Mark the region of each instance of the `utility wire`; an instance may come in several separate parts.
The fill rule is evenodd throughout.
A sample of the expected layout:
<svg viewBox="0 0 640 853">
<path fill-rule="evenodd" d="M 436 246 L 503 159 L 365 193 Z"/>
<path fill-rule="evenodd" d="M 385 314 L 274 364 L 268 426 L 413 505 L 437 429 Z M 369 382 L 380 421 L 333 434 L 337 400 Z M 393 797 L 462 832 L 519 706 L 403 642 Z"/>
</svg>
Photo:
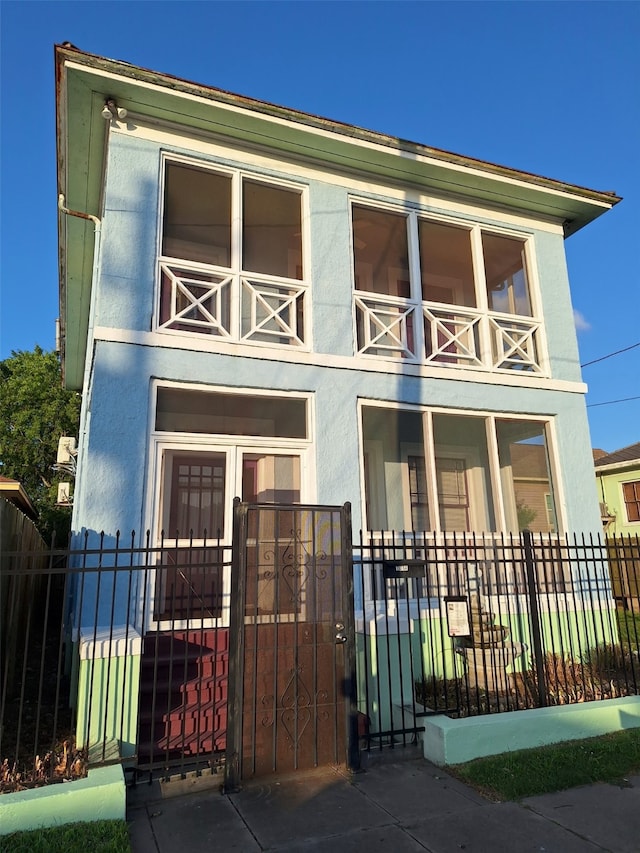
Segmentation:
<svg viewBox="0 0 640 853">
<path fill-rule="evenodd" d="M 633 397 L 623 398 L 621 399 L 603 402 L 597 403 L 587 404 L 587 408 L 592 407 L 602 406 L 629 401 L 637 400 L 640 399 L 640 396 L 635 396 Z"/>
<path fill-rule="evenodd" d="M 640 341 L 634 344 L 591 361 L 580 365 L 581 368 L 600 362 L 616 355 L 620 354 L 638 347 L 640 347 Z"/>
</svg>

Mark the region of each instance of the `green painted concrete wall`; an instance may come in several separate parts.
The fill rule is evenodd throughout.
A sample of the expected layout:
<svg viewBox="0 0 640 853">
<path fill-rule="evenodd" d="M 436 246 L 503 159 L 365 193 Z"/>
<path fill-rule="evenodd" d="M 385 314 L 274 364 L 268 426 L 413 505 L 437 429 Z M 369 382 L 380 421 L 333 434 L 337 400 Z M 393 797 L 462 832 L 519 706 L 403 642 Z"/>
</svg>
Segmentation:
<svg viewBox="0 0 640 853">
<path fill-rule="evenodd" d="M 88 749 L 90 763 L 98 763 L 107 760 L 116 760 L 134 755 L 136 750 L 140 663 L 141 655 L 127 655 L 118 657 L 79 660 L 77 708 L 76 743 Z"/>
<path fill-rule="evenodd" d="M 56 826 L 80 821 L 87 822 L 116 819 L 124 820 L 126 816 L 126 793 L 124 775 L 121 764 L 91 769 L 87 777 L 66 783 L 54 784 L 30 790 L 1 795 L 0 800 L 0 835 L 7 835 L 16 832 Z"/>
<path fill-rule="evenodd" d="M 422 735 L 424 757 L 440 766 L 459 764 L 481 757 L 556 743 L 593 737 L 625 729 L 640 727 L 640 696 L 620 698 L 573 705 L 518 711 L 454 720 L 443 716 L 424 718 L 425 730 Z"/>
</svg>

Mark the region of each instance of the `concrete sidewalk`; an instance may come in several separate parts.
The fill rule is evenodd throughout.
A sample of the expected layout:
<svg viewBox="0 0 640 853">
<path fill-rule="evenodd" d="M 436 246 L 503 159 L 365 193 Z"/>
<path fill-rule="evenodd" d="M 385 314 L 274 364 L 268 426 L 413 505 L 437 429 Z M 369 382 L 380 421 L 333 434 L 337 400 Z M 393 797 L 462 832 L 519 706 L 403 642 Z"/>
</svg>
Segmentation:
<svg viewBox="0 0 640 853">
<path fill-rule="evenodd" d="M 363 772 L 351 777 L 336 770 L 324 770 L 261 784 L 253 783 L 234 795 L 221 795 L 216 776 L 209 777 L 209 789 L 196 790 L 205 780 L 169 782 L 164 786 L 140 784 L 128 792 L 128 816 L 133 853 L 189 853 L 283 851 L 326 851 L 346 853 L 390 851 L 394 853 L 471 851 L 478 853 L 513 853 L 520 850 L 553 853 L 587 853 L 606 850 L 612 853 L 640 853 L 640 776 L 632 777 L 624 787 L 601 784 L 530 798 L 518 803 L 493 803 L 424 759 L 415 760 L 374 762 Z M 173 796 L 190 789 L 189 795 Z"/>
</svg>

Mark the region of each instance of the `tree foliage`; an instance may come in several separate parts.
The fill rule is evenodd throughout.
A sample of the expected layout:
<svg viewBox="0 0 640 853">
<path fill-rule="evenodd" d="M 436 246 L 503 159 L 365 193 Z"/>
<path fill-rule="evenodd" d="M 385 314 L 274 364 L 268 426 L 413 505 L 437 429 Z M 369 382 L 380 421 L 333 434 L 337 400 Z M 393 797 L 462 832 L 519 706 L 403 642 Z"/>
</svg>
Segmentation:
<svg viewBox="0 0 640 853">
<path fill-rule="evenodd" d="M 0 362 L 0 474 L 21 482 L 38 513 L 38 526 L 44 538 L 50 538 L 54 530 L 58 541 L 65 538 L 70 528 L 71 509 L 56 506 L 58 482 L 68 480 L 70 475 L 54 471 L 59 438 L 63 435 L 78 437 L 80 410 L 80 395 L 63 389 L 59 356 L 54 352 L 45 352 L 37 345 L 33 351 L 14 351 L 10 357 Z"/>
</svg>

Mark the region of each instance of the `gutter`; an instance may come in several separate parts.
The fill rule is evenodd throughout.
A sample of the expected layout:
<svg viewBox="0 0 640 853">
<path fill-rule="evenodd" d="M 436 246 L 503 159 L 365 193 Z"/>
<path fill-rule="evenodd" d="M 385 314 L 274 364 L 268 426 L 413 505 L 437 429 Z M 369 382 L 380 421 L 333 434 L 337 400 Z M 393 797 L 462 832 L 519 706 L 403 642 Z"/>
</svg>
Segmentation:
<svg viewBox="0 0 640 853">
<path fill-rule="evenodd" d="M 637 459 L 616 462 L 598 466 L 594 466 L 596 475 L 597 476 L 609 474 L 618 471 L 623 472 L 627 470 L 640 467 L 640 459 L 636 458 Z"/>
</svg>

